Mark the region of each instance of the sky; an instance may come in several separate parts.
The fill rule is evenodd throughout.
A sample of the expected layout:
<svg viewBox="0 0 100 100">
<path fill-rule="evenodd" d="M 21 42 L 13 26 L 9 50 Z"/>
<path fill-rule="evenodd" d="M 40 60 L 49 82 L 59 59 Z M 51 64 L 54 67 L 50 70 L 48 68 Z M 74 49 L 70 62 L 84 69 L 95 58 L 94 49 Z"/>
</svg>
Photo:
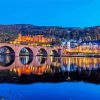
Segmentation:
<svg viewBox="0 0 100 100">
<path fill-rule="evenodd" d="M 0 0 L 0 24 L 31 24 L 41 26 L 55 26 L 72 27 L 80 27 L 95 26 L 100 25 L 100 0 Z"/>
</svg>

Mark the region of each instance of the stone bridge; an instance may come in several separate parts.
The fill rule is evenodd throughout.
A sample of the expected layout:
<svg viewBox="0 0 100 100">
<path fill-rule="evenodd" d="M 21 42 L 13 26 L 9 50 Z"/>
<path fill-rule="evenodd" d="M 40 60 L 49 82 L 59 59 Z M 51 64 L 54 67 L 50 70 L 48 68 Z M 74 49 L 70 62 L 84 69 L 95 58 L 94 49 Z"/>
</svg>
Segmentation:
<svg viewBox="0 0 100 100">
<path fill-rule="evenodd" d="M 40 50 L 46 53 L 48 57 L 49 56 L 53 54 L 54 56 L 55 54 L 61 56 L 63 55 L 63 47 L 52 47 L 38 46 L 32 46 L 28 45 L 14 44 L 4 43 L 0 43 L 0 48 L 4 48 L 5 47 L 9 49 L 10 53 L 14 53 L 16 57 L 18 57 L 20 53 L 20 51 L 24 48 L 28 50 L 29 54 L 34 55 L 32 56 L 37 56 L 40 52 Z"/>
</svg>

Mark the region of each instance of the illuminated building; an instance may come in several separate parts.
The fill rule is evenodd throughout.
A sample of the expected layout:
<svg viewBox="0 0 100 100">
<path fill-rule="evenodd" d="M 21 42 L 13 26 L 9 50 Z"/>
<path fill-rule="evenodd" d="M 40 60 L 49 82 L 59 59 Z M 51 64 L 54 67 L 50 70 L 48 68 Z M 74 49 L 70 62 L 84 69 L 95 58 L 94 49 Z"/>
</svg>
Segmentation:
<svg viewBox="0 0 100 100">
<path fill-rule="evenodd" d="M 68 52 L 71 53 L 76 53 L 77 55 L 77 53 L 90 54 L 100 54 L 100 43 L 98 42 L 92 41 L 88 41 L 90 42 L 83 42 L 77 46 L 73 48 L 70 48 L 70 52 L 68 48 L 70 47 L 68 45 L 67 48 L 64 49 L 67 54 Z"/>
<path fill-rule="evenodd" d="M 50 37 L 45 37 L 42 35 L 38 35 L 32 36 L 28 35 L 24 36 L 21 34 L 20 35 L 19 33 L 18 38 L 14 39 L 16 40 L 10 42 L 10 43 L 15 44 L 21 44 L 22 43 L 27 44 L 25 43 L 30 44 L 34 44 L 38 45 L 40 43 L 41 45 L 41 43 L 45 45 L 45 44 L 48 45 L 52 42 L 56 40 L 55 39 Z"/>
</svg>

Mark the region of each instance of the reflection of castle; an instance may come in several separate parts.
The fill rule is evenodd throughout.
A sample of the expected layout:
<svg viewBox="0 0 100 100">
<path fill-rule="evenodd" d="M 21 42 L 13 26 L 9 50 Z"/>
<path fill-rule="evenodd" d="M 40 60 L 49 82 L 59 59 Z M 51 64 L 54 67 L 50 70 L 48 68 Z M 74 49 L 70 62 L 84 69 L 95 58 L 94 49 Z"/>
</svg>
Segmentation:
<svg viewBox="0 0 100 100">
<path fill-rule="evenodd" d="M 17 39 L 14 40 L 16 41 L 9 42 L 14 44 L 27 43 L 43 43 L 48 44 L 54 41 L 54 39 L 50 37 L 45 37 L 42 35 L 38 35 L 32 36 L 28 35 L 24 36 L 21 34 L 19 34 Z"/>
<path fill-rule="evenodd" d="M 38 68 L 34 66 L 30 67 L 26 65 L 27 66 L 21 67 L 16 67 L 12 69 L 9 70 L 12 71 L 17 72 L 20 77 L 22 74 L 27 74 L 28 75 L 33 74 L 42 75 L 47 69 L 48 71 L 48 67 L 46 66 L 38 66 Z"/>
</svg>

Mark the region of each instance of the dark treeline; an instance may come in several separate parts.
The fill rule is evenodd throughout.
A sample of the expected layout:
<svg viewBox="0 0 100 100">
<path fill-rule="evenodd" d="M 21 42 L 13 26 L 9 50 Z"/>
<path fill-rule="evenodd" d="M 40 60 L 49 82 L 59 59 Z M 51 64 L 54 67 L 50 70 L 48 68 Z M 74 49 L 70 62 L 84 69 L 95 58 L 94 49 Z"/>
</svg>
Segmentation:
<svg viewBox="0 0 100 100">
<path fill-rule="evenodd" d="M 58 39 L 63 40 L 68 40 L 72 39 L 77 40 L 82 39 L 80 40 L 87 41 L 96 40 L 100 40 L 100 26 L 89 27 L 83 28 L 66 27 L 50 26 L 36 26 L 28 24 L 16 24 L 14 25 L 0 25 L 0 41 L 3 42 L 8 42 L 15 39 L 17 37 L 18 33 L 22 33 L 24 35 L 30 34 L 31 35 L 36 35 L 38 34 L 48 36 L 52 36 Z"/>
</svg>

